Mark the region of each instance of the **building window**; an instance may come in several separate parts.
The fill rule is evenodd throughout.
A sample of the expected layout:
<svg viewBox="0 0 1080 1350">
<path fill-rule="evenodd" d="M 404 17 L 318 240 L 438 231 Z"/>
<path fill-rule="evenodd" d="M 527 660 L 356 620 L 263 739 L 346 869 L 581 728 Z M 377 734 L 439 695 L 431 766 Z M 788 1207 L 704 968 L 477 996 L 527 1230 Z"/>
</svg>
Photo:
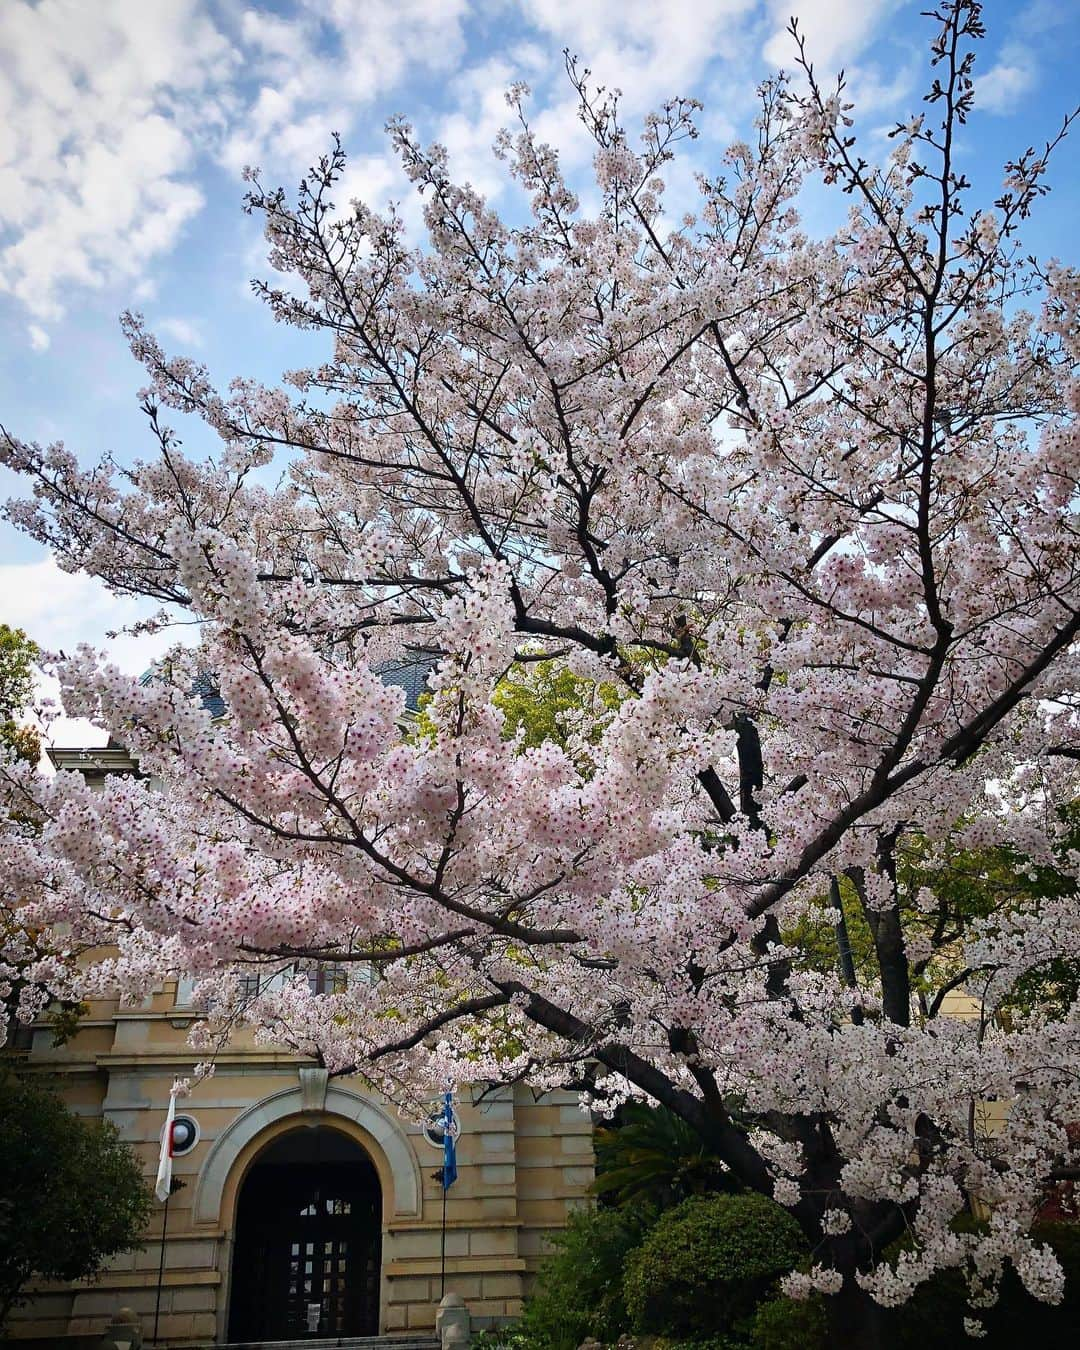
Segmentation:
<svg viewBox="0 0 1080 1350">
<path fill-rule="evenodd" d="M 242 974 L 239 978 L 238 989 L 240 996 L 245 1000 L 256 997 L 262 991 L 262 976 L 256 971 Z M 268 985 L 271 980 L 266 980 Z"/>
<path fill-rule="evenodd" d="M 23 1022 L 12 1011 L 7 1020 L 7 1032 L 4 1047 L 8 1051 L 24 1053 L 33 1050 L 34 1028 L 31 1023 Z"/>
<path fill-rule="evenodd" d="M 242 969 L 238 976 L 238 992 L 241 999 L 247 1001 L 267 993 L 282 989 L 298 978 L 305 979 L 311 992 L 318 995 L 344 993 L 351 983 L 373 983 L 377 977 L 375 968 L 365 963 L 298 962 L 283 966 L 273 967 L 254 965 Z M 175 1007 L 190 1008 L 196 980 L 191 977 L 183 977 L 177 981 Z"/>
<path fill-rule="evenodd" d="M 238 989 L 242 998 L 249 999 L 283 988 L 298 979 L 305 980 L 311 993 L 317 995 L 342 993 L 347 989 L 351 973 L 348 965 L 326 962 L 297 962 L 270 972 L 264 967 L 256 967 L 239 975 Z"/>
<path fill-rule="evenodd" d="M 177 981 L 175 1000 L 175 1006 L 181 1008 L 191 1008 L 196 979 L 191 976 L 182 976 Z"/>
<path fill-rule="evenodd" d="M 306 968 L 306 972 L 309 989 L 314 994 L 337 994 L 345 991 L 349 982 L 349 973 L 346 965 L 320 962 Z"/>
</svg>

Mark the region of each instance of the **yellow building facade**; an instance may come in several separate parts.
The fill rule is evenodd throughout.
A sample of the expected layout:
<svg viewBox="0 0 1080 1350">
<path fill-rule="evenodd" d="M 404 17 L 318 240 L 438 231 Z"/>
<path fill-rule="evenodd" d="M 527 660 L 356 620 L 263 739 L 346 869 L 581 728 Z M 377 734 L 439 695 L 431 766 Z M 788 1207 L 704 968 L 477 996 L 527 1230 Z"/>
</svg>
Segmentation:
<svg viewBox="0 0 1080 1350">
<path fill-rule="evenodd" d="M 431 1332 L 443 1288 L 461 1294 L 477 1326 L 517 1315 L 550 1233 L 564 1225 L 568 1211 L 583 1202 L 593 1175 L 591 1122 L 570 1093 L 535 1094 L 529 1087 L 466 1090 L 456 1105 L 462 1129 L 457 1148 L 458 1177 L 444 1198 L 438 1176 L 443 1154 L 385 1100 L 353 1078 L 333 1078 L 309 1061 L 259 1045 L 242 1034 L 216 1060 L 215 1074 L 178 1101 L 177 1112 L 195 1122 L 194 1146 L 174 1160 L 174 1175 L 182 1184 L 166 1207 L 157 1203 L 144 1248 L 113 1260 L 102 1277 L 90 1284 L 40 1286 L 10 1320 L 8 1335 L 47 1346 L 101 1334 L 121 1305 L 136 1311 L 148 1346 L 157 1315 L 160 1344 L 179 1347 Z M 29 1072 L 50 1078 L 74 1112 L 110 1120 L 137 1152 L 149 1182 L 154 1178 L 171 1085 L 205 1056 L 189 1048 L 187 1035 L 194 1018 L 184 982 L 172 982 L 136 1007 L 94 1003 L 69 1042 L 57 1048 L 46 1024 L 29 1029 L 12 1053 Z M 134 767 L 122 750 L 51 752 L 58 767 L 80 768 L 90 781 Z"/>
</svg>

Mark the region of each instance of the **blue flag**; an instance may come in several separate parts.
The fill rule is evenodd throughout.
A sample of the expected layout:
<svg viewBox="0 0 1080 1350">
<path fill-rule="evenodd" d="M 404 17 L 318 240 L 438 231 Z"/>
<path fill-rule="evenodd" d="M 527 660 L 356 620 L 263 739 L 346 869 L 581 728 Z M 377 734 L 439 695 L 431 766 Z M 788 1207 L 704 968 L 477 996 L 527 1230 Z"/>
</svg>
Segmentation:
<svg viewBox="0 0 1080 1350">
<path fill-rule="evenodd" d="M 441 1121 L 443 1133 L 443 1155 L 442 1183 L 445 1191 L 457 1178 L 456 1149 L 455 1133 L 457 1124 L 452 1104 L 452 1093 L 448 1091 L 444 1095 Z"/>
</svg>

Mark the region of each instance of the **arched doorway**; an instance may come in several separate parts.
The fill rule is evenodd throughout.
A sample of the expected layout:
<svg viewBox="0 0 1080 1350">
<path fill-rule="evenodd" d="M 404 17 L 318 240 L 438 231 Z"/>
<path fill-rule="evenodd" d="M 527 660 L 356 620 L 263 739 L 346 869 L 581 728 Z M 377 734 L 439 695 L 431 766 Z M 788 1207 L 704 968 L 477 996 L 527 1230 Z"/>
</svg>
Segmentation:
<svg viewBox="0 0 1080 1350">
<path fill-rule="evenodd" d="M 306 1127 L 282 1135 L 257 1156 L 242 1184 L 237 1205 L 228 1337 L 230 1341 L 271 1341 L 378 1335 L 382 1201 L 380 1183 L 371 1160 L 358 1144 L 334 1129 Z"/>
</svg>

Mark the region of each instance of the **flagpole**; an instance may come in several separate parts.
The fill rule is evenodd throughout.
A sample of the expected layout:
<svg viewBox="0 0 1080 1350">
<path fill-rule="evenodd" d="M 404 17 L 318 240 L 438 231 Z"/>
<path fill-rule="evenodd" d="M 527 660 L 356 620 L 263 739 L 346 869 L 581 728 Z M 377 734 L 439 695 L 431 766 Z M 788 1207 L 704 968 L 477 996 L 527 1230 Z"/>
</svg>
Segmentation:
<svg viewBox="0 0 1080 1350">
<path fill-rule="evenodd" d="M 442 1217 L 441 1230 L 441 1261 L 440 1284 L 440 1301 L 445 1295 L 446 1251 L 447 1196 L 447 1189 L 446 1168 L 444 1163 L 443 1173 Z"/>
<path fill-rule="evenodd" d="M 446 1251 L 447 1193 L 450 1186 L 457 1178 L 456 1147 L 455 1139 L 457 1127 L 457 1122 L 452 1103 L 452 1089 L 445 1092 L 443 1096 L 442 1122 L 443 1128 L 443 1163 L 441 1174 L 443 1192 L 442 1201 L 440 1278 L 440 1301 L 445 1295 Z"/>
<path fill-rule="evenodd" d="M 156 1347 L 158 1343 L 158 1335 L 160 1308 L 163 1280 L 165 1258 L 168 1211 L 171 1194 L 171 1189 L 164 1199 L 163 1220 L 160 1247 L 159 1269 L 156 1296 L 154 1321 L 153 1340 Z"/>
<path fill-rule="evenodd" d="M 158 1168 L 154 1192 L 164 1206 L 160 1248 L 159 1269 L 155 1306 L 153 1341 L 157 1346 L 161 1298 L 164 1270 L 169 1199 L 172 1193 L 181 1183 L 173 1178 L 174 1129 L 176 1098 L 183 1085 L 176 1081 L 169 1093 L 169 1103 L 161 1140 Z"/>
</svg>

